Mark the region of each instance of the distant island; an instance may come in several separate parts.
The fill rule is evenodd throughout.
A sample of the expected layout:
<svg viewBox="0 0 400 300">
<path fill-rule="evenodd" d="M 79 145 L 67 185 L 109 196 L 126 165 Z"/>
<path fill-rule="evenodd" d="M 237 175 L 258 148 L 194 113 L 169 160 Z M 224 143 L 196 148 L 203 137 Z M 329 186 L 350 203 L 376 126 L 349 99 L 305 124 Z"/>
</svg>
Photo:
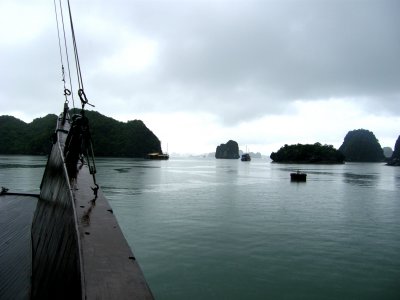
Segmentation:
<svg viewBox="0 0 400 300">
<path fill-rule="evenodd" d="M 393 151 L 392 155 L 387 164 L 391 166 L 400 166 L 400 136 L 399 136 L 396 142 L 394 151 Z"/>
<path fill-rule="evenodd" d="M 136 120 L 125 122 L 121 122 L 94 111 L 84 111 L 88 118 L 91 132 L 94 142 L 95 156 L 128 157 L 144 158 L 148 153 L 155 152 L 162 153 L 160 141 L 154 133 L 146 127 L 144 123 L 140 120 Z M 0 148 L 0 154 L 44 155 L 49 153 L 51 148 L 51 137 L 55 129 L 54 125 L 58 116 L 52 114 L 34 120 L 28 124 L 12 116 L 0 116 L 0 135 L 1 139 Z M 74 110 L 71 110 L 70 114 L 74 114 Z"/>
<path fill-rule="evenodd" d="M 276 152 L 272 152 L 270 156 L 273 162 L 280 163 L 324 164 L 340 164 L 344 163 L 344 156 L 341 152 L 337 150 L 331 145 L 323 145 L 318 142 L 314 144 L 305 144 L 285 145 Z"/>
<path fill-rule="evenodd" d="M 338 150 L 341 151 L 345 157 L 345 161 L 352 162 L 383 162 L 385 158 L 382 148 L 374 134 L 370 131 L 365 129 L 356 129 L 348 132 L 344 139 L 343 143 Z"/>
<path fill-rule="evenodd" d="M 385 158 L 391 158 L 391 157 L 393 153 L 393 149 L 390 147 L 384 147 L 382 148 Z"/>
<path fill-rule="evenodd" d="M 220 159 L 237 159 L 240 157 L 239 154 L 239 149 L 238 144 L 236 141 L 230 140 L 225 144 L 218 145 L 216 149 L 215 158 Z"/>
</svg>

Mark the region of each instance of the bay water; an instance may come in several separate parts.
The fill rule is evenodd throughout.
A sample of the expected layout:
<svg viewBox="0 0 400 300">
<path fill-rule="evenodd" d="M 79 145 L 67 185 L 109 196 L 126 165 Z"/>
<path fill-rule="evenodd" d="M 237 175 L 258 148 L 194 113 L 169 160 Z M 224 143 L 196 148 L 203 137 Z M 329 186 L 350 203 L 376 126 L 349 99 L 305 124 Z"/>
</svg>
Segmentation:
<svg viewBox="0 0 400 300">
<path fill-rule="evenodd" d="M 348 163 L 341 165 L 293 165 L 275 164 L 263 159 L 254 159 L 250 162 L 201 158 L 172 158 L 168 161 L 155 161 L 120 158 L 97 158 L 97 178 L 142 269 L 156 299 L 396 299 L 400 299 L 400 168 L 388 167 L 381 163 Z M 0 156 L 0 184 L 14 190 L 37 193 L 46 159 L 42 157 L 22 156 Z M 307 173 L 307 183 L 291 182 L 289 173 L 299 169 Z"/>
</svg>

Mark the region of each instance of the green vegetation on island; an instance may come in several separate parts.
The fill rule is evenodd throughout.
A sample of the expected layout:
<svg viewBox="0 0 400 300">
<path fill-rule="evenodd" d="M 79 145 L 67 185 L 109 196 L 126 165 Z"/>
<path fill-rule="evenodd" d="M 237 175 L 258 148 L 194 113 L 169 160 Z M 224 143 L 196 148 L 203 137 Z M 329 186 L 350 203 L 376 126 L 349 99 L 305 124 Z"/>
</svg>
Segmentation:
<svg viewBox="0 0 400 300">
<path fill-rule="evenodd" d="M 381 162 L 385 160 L 384 154 L 382 148 L 374 134 L 370 131 L 365 129 L 356 129 L 348 132 L 344 139 L 343 143 L 339 149 L 345 156 L 345 161 L 352 162 Z"/>
<path fill-rule="evenodd" d="M 270 156 L 273 162 L 282 163 L 303 163 L 310 164 L 308 163 L 321 164 L 340 164 L 344 162 L 344 155 L 333 147 L 332 145 L 323 145 L 319 143 L 313 144 L 307 144 L 285 145 L 276 152 L 272 152 Z"/>
<path fill-rule="evenodd" d="M 49 153 L 51 146 L 51 136 L 55 129 L 57 116 L 52 114 L 47 115 L 47 116 L 33 120 L 32 122 L 28 124 L 12 116 L 0 116 L 0 154 L 17 154 L 36 155 Z"/>
<path fill-rule="evenodd" d="M 148 129 L 142 121 L 136 120 L 125 122 L 121 122 L 103 115 L 94 111 L 84 111 L 88 118 L 96 156 L 133 157 L 144 157 L 151 152 L 162 152 L 160 142 L 153 132 Z M 55 115 L 48 115 L 45 117 L 36 119 L 32 122 L 28 124 L 12 116 L 0 116 L 0 154 L 15 154 L 38 155 L 49 154 L 52 144 L 51 137 L 55 129 L 57 116 Z M 71 114 L 75 113 L 72 109 Z"/>
</svg>

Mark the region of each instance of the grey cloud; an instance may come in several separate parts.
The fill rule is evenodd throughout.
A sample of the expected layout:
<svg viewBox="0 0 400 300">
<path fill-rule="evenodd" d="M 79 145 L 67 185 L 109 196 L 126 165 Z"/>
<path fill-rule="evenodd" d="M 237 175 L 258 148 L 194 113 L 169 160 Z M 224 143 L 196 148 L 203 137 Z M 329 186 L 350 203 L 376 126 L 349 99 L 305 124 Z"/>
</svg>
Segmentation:
<svg viewBox="0 0 400 300">
<path fill-rule="evenodd" d="M 340 1 L 338 6 L 325 7 L 325 3 L 311 7 L 296 6 L 277 9 L 273 6 L 264 5 L 264 9 L 255 7 L 242 14 L 238 14 L 231 18 L 218 18 L 208 19 L 204 29 L 199 36 L 191 36 L 190 23 L 181 25 L 185 29 L 177 30 L 175 39 L 168 39 L 164 60 L 166 77 L 171 76 L 176 80 L 186 84 L 224 87 L 239 84 L 244 80 L 250 80 L 256 84 L 255 88 L 278 90 L 287 98 L 318 97 L 327 97 L 326 92 L 340 96 L 357 93 L 388 91 L 397 90 L 399 63 L 398 55 L 400 48 L 398 36 L 400 25 L 395 17 L 377 12 L 374 6 L 367 11 L 360 2 L 351 6 Z M 199 17 L 196 21 L 200 22 L 204 18 Z"/>
<path fill-rule="evenodd" d="M 251 0 L 247 1 L 181 1 L 177 0 L 161 1 L 117 1 L 88 1 L 73 4 L 79 50 L 87 88 L 94 99 L 121 99 L 125 106 L 139 110 L 175 111 L 195 110 L 219 114 L 223 121 L 229 123 L 256 118 L 266 114 L 283 112 L 292 101 L 299 99 L 309 100 L 341 97 L 358 99 L 360 106 L 382 112 L 391 111 L 400 99 L 400 57 L 400 2 L 394 0 L 372 1 L 319 1 L 315 0 L 285 1 Z M 98 68 L 99 62 L 113 54 L 119 46 L 116 31 L 104 30 L 95 34 L 85 28 L 85 19 L 89 13 L 120 29 L 138 33 L 157 41 L 160 51 L 156 67 L 144 73 L 123 75 L 103 73 Z M 22 77 L 26 90 L 22 95 L 28 99 L 30 93 L 42 98 L 46 96 L 39 86 L 54 76 L 54 65 L 59 66 L 55 37 L 49 27 L 45 37 L 21 51 L 16 58 L 24 63 L 2 61 L 10 70 L 14 68 Z M 32 56 L 46 55 L 46 63 L 32 62 Z M 11 82 L 2 80 L 0 88 L 3 92 Z M 38 76 L 25 71 L 28 63 Z M 54 45 L 45 50 L 42 45 Z"/>
<path fill-rule="evenodd" d="M 50 83 L 55 82 L 61 82 L 61 73 L 57 68 L 59 62 L 52 52 L 52 48 L 48 46 L 48 37 L 41 35 L 34 41 L 26 44 L 22 43 L 17 48 L 6 47 L 2 47 L 0 58 L 0 63 L 2 67 L 2 72 L 0 81 L 1 99 L 0 104 L 2 112 L 15 109 L 22 111 L 29 109 L 30 113 L 35 114 L 42 112 L 49 112 L 48 107 L 52 97 L 57 94 L 57 88 Z"/>
<path fill-rule="evenodd" d="M 169 104 L 171 109 L 196 109 L 222 112 L 225 120 L 256 117 L 261 114 L 280 111 L 285 104 L 296 99 L 319 99 L 341 97 L 377 100 L 388 107 L 399 100 L 400 60 L 400 19 L 398 15 L 400 7 L 397 1 L 337 1 L 208 1 L 157 1 L 135 2 L 127 7 L 115 6 L 113 13 L 119 14 L 137 31 L 143 32 L 158 41 L 161 49 L 158 73 L 154 73 L 154 87 L 160 91 L 160 98 L 153 101 L 162 101 L 170 96 L 170 90 L 173 86 L 182 93 Z M 124 90 L 129 91 L 128 84 Z"/>
</svg>

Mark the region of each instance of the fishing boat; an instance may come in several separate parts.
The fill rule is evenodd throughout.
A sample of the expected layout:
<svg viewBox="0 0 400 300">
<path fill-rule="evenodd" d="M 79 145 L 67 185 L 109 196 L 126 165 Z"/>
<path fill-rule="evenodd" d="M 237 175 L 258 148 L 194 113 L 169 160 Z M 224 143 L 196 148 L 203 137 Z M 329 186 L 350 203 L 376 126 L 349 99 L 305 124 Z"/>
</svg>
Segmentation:
<svg viewBox="0 0 400 300">
<path fill-rule="evenodd" d="M 169 158 L 169 154 L 165 153 L 161 153 L 155 152 L 156 153 L 151 153 L 147 154 L 146 158 L 148 159 L 155 160 L 168 160 Z"/>
<path fill-rule="evenodd" d="M 291 181 L 304 182 L 306 181 L 307 175 L 306 173 L 300 172 L 299 170 L 296 172 L 290 173 Z"/>
<path fill-rule="evenodd" d="M 241 160 L 242 161 L 251 161 L 251 158 L 249 153 L 244 153 L 243 155 L 242 153 Z"/>
<path fill-rule="evenodd" d="M 247 144 L 246 147 L 246 152 L 241 155 L 241 161 L 251 161 L 251 157 L 249 151 L 248 153 Z"/>
<path fill-rule="evenodd" d="M 68 105 L 73 95 L 72 88 L 66 86 L 67 81 L 64 76 L 63 54 L 61 39 L 59 41 L 65 97 L 63 110 L 58 118 L 53 137 L 53 146 L 46 165 L 40 188 L 40 194 L 31 228 L 32 250 L 31 299 L 154 299 L 139 265 L 122 232 L 110 206 L 96 180 L 96 168 L 89 121 L 85 114 L 85 106 L 90 104 L 84 91 L 69 0 L 66 4 L 71 28 L 72 43 L 74 47 L 75 66 L 78 74 L 78 94 L 82 106 L 72 116 Z M 61 0 L 58 5 L 54 2 L 57 26 L 62 19 L 63 36 L 65 37 L 64 20 Z"/>
</svg>

